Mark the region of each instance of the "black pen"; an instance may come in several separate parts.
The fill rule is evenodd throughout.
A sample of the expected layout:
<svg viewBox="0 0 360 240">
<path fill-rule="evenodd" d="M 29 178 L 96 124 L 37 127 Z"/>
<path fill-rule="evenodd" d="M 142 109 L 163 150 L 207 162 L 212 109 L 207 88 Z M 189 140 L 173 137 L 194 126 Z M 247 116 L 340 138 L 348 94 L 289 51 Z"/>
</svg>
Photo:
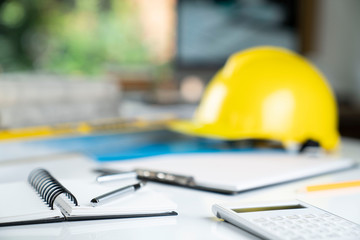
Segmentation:
<svg viewBox="0 0 360 240">
<path fill-rule="evenodd" d="M 126 186 L 104 194 L 94 198 L 90 201 L 93 207 L 95 207 L 113 200 L 113 199 L 121 197 L 130 193 L 132 193 L 139 189 L 146 184 L 142 181 L 135 184 Z"/>
</svg>

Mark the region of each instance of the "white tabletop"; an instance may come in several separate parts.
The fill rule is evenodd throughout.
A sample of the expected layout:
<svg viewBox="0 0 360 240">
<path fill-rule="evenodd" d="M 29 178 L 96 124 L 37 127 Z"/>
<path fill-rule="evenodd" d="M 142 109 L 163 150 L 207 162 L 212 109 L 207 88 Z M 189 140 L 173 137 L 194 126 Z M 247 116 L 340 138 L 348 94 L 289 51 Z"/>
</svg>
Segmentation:
<svg viewBox="0 0 360 240">
<path fill-rule="evenodd" d="M 248 192 L 232 196 L 154 183 L 147 183 L 154 189 L 165 194 L 171 199 L 178 204 L 178 216 L 107 220 L 57 223 L 6 227 L 0 228 L 0 239 L 137 239 L 259 239 L 230 224 L 217 219 L 211 212 L 211 204 L 225 202 L 243 202 L 291 199 L 297 198 L 360 224 L 360 189 L 356 188 L 307 193 L 301 190 L 306 186 L 315 184 L 360 179 L 360 167 L 350 170 L 303 180 Z M 96 166 L 95 162 L 79 155 L 63 155 L 54 157 L 5 162 L 0 163 L 0 183 L 26 179 L 26 173 L 36 167 L 40 166 L 46 168 L 57 176 L 66 177 L 94 177 L 90 170 Z M 344 139 L 342 143 L 341 156 L 360 160 L 360 141 Z"/>
</svg>

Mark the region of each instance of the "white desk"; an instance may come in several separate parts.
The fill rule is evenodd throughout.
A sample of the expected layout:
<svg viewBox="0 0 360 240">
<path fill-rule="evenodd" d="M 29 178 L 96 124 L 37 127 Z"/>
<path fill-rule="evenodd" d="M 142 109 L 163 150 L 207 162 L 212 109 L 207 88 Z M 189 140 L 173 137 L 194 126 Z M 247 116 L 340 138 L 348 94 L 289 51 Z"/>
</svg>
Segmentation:
<svg viewBox="0 0 360 240">
<path fill-rule="evenodd" d="M 304 180 L 249 192 L 233 196 L 219 194 L 153 183 L 148 184 L 157 191 L 164 192 L 170 198 L 178 204 L 178 216 L 167 217 L 111 220 L 55 223 L 0 228 L 0 239 L 126 239 L 255 239 L 259 239 L 236 227 L 215 218 L 210 210 L 213 203 L 236 201 L 254 201 L 298 198 L 360 224 L 360 188 L 335 190 L 323 192 L 305 193 L 297 191 L 307 185 L 337 181 L 356 179 L 360 179 L 360 168 L 350 170 Z M 26 172 L 37 166 L 42 166 L 63 177 L 84 176 L 88 177 L 93 175 L 89 171 L 96 163 L 77 156 L 64 157 L 60 156 L 51 160 L 39 159 L 5 162 L 0 163 L 0 183 L 7 181 L 26 180 Z M 360 140 L 343 139 L 342 156 L 360 160 Z M 69 162 L 73 163 L 71 168 L 66 167 Z"/>
</svg>

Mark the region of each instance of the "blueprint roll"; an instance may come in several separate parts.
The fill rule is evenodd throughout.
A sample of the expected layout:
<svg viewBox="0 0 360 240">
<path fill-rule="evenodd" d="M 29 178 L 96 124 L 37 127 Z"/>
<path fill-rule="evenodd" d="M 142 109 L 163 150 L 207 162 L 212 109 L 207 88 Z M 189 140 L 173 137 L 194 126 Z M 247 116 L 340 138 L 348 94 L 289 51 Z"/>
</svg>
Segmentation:
<svg viewBox="0 0 360 240">
<path fill-rule="evenodd" d="M 44 169 L 39 168 L 32 171 L 28 177 L 28 181 L 32 187 L 36 190 L 43 200 L 48 204 L 51 209 L 53 209 L 55 200 L 60 194 L 64 194 L 76 205 L 74 206 L 78 206 L 78 202 L 77 200 L 72 193 L 68 190 L 57 180 L 47 171 Z"/>
</svg>

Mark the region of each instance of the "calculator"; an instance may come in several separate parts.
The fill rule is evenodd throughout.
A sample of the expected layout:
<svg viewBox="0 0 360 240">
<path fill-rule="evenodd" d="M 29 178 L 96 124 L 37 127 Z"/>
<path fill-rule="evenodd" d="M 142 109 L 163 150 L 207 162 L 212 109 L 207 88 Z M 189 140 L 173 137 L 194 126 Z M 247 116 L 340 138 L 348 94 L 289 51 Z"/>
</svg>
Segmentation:
<svg viewBox="0 0 360 240">
<path fill-rule="evenodd" d="M 214 204 L 212 208 L 213 213 L 218 217 L 251 233 L 263 239 L 276 240 L 286 239 L 287 240 L 303 240 L 307 239 L 360 240 L 360 225 L 330 213 L 299 200 L 288 201 L 263 203 L 235 204 Z"/>
</svg>

